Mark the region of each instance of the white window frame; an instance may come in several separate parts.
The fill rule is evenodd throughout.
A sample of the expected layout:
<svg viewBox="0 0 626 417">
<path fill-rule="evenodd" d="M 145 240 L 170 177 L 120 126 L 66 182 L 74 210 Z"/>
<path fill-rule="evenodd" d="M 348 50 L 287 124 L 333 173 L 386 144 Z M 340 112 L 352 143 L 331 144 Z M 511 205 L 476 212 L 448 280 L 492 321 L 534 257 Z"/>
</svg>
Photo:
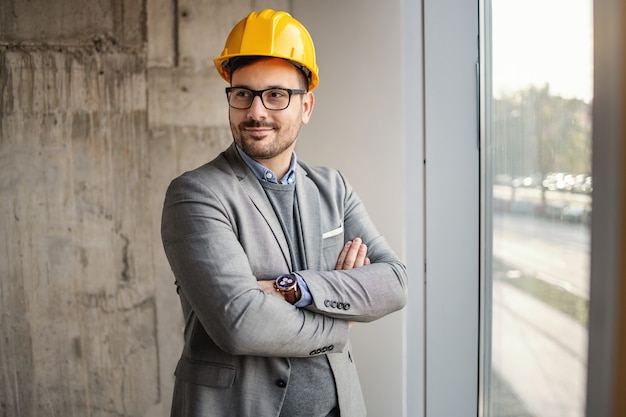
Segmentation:
<svg viewBox="0 0 626 417">
<path fill-rule="evenodd" d="M 453 416 L 457 417 L 476 416 L 478 407 L 479 302 L 479 157 L 477 81 L 478 43 L 478 3 L 459 0 L 425 0 L 421 2 L 405 1 L 404 16 L 406 119 L 408 177 L 424 181 L 424 195 L 407 200 L 407 250 L 408 268 L 424 278 L 421 286 L 411 284 L 407 323 L 407 416 Z M 408 181 L 407 197 L 415 194 L 414 182 Z M 412 234 L 424 229 L 423 241 Z M 420 49 L 424 53 L 419 59 L 410 56 Z M 413 166 L 416 160 L 424 162 L 423 166 Z"/>
<path fill-rule="evenodd" d="M 481 233 L 479 206 L 489 197 L 480 188 L 480 171 L 487 172 L 478 157 L 477 114 L 489 114 L 489 109 L 479 109 L 476 98 L 477 86 L 474 65 L 478 59 L 479 31 L 489 12 L 479 0 L 472 2 L 457 0 L 406 0 L 404 4 L 404 74 L 406 122 L 407 175 L 424 185 L 424 194 L 416 196 L 413 182 L 407 182 L 407 248 L 408 267 L 423 279 L 420 286 L 412 285 L 407 320 L 406 415 L 411 417 L 466 416 L 484 416 L 483 402 L 489 400 L 479 392 L 485 381 L 479 379 L 488 356 L 480 323 L 479 304 L 487 302 L 488 288 L 479 284 L 480 270 L 486 263 L 484 257 L 490 243 Z M 586 416 L 614 415 L 615 390 L 614 369 L 619 355 L 626 353 L 616 351 L 619 305 L 619 286 L 625 284 L 619 266 L 624 236 L 617 233 L 615 225 L 626 220 L 624 177 L 619 176 L 626 129 L 622 117 L 626 103 L 623 89 L 616 88 L 626 82 L 624 67 L 626 52 L 623 34 L 624 4 L 619 0 L 594 0 L 595 43 L 605 45 L 594 53 L 594 134 L 593 143 L 594 183 L 594 214 L 592 228 L 590 337 Z M 453 197 L 462 204 L 451 204 L 452 194 L 448 185 L 459 179 L 459 173 L 465 187 L 457 189 Z M 490 95 L 485 79 L 480 79 L 481 94 Z M 490 59 L 482 55 L 479 63 L 486 70 Z M 424 167 L 412 166 L 417 158 L 424 161 Z M 418 232 L 423 228 L 426 232 L 422 240 Z"/>
</svg>

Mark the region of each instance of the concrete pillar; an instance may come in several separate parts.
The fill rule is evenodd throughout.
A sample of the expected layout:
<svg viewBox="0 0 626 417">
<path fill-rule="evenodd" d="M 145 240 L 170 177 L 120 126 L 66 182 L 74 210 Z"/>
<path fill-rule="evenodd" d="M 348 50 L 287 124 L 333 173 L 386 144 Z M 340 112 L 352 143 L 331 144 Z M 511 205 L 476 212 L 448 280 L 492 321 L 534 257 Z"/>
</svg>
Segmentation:
<svg viewBox="0 0 626 417">
<path fill-rule="evenodd" d="M 53 2 L 41 1 L 5 1 L 0 7 L 0 249 L 0 329 L 0 415 L 5 416 L 141 416 L 161 400 L 154 257 L 159 242 L 154 240 L 151 200 L 149 138 L 147 126 L 146 56 L 144 42 L 145 10 L 141 2 L 125 2 L 69 1 Z"/>
<path fill-rule="evenodd" d="M 222 44 L 233 24 L 256 6 L 248 3 L 228 4 L 215 0 L 160 0 L 103 2 L 96 0 L 8 0 L 0 3 L 0 416 L 169 416 L 174 367 L 181 350 L 183 324 L 173 279 L 160 242 L 160 216 L 165 189 L 173 177 L 213 158 L 231 142 L 222 82 L 212 67 L 212 58 L 221 52 Z M 289 1 L 275 1 L 263 6 L 289 10 Z"/>
</svg>

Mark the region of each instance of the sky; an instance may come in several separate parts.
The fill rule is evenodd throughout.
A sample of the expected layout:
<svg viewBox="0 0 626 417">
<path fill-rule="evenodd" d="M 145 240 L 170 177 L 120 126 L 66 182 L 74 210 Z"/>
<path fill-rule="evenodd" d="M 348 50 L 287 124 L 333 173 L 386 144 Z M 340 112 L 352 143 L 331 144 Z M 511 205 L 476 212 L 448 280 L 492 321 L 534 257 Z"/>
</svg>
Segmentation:
<svg viewBox="0 0 626 417">
<path fill-rule="evenodd" d="M 493 89 L 496 97 L 505 93 L 527 88 L 531 85 L 542 87 L 548 83 L 551 94 L 569 98 L 578 98 L 589 102 L 593 93 L 593 51 L 592 0 L 492 0 Z"/>
</svg>

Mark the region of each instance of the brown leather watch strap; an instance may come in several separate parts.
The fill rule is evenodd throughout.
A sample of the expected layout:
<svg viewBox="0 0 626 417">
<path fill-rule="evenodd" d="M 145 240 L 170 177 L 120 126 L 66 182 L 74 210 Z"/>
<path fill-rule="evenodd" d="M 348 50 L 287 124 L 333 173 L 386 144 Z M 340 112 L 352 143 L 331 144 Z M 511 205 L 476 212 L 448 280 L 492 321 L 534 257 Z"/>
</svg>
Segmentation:
<svg viewBox="0 0 626 417">
<path fill-rule="evenodd" d="M 299 300 L 301 296 L 301 292 L 299 287 L 300 286 L 296 284 L 291 290 L 287 291 L 283 291 L 284 296 L 286 301 L 293 305 L 294 304 Z"/>
</svg>

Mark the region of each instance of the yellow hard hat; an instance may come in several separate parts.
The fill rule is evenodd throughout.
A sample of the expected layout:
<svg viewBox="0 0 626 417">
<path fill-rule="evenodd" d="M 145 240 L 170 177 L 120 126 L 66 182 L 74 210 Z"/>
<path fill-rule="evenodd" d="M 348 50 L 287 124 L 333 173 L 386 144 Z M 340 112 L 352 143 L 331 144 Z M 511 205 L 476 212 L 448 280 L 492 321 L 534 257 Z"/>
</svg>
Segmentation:
<svg viewBox="0 0 626 417">
<path fill-rule="evenodd" d="M 213 60 L 219 75 L 229 83 L 231 79 L 231 73 L 228 64 L 230 59 L 243 56 L 263 56 L 285 58 L 304 70 L 309 76 L 309 91 L 313 90 L 319 82 L 319 70 L 316 63 L 314 46 L 311 36 L 302 24 L 286 12 L 268 9 L 258 12 L 253 12 L 236 24 L 229 34 L 221 55 Z"/>
</svg>

